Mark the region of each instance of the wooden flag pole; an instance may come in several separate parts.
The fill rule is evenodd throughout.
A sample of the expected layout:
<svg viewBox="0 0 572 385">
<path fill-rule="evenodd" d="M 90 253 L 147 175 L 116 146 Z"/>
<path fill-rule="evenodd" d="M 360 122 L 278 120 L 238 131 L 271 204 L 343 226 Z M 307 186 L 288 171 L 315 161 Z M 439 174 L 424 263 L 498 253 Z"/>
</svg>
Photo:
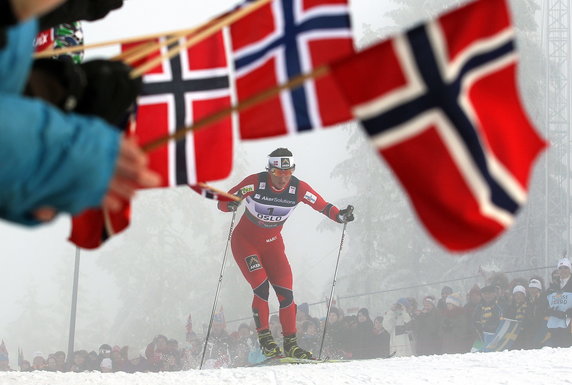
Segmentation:
<svg viewBox="0 0 572 385">
<path fill-rule="evenodd" d="M 174 35 L 163 41 L 155 41 L 140 45 L 132 48 L 118 55 L 114 56 L 111 60 L 121 60 L 127 64 L 131 64 L 155 51 L 160 50 L 163 46 L 168 46 L 178 40 L 182 37 L 187 35 L 187 33 L 179 35 Z M 196 30 L 191 30 L 191 33 L 195 31 Z"/>
<path fill-rule="evenodd" d="M 237 11 L 230 13 L 225 16 L 220 18 L 209 27 L 198 33 L 186 41 L 185 44 L 180 45 L 169 50 L 166 54 L 149 61 L 131 71 L 131 77 L 136 78 L 141 76 L 149 70 L 155 67 L 165 60 L 168 60 L 177 55 L 184 49 L 186 49 L 200 42 L 229 25 L 273 1 L 274 0 L 258 0 L 250 5 L 242 8 Z"/>
<path fill-rule="evenodd" d="M 89 49 L 98 48 L 114 45 L 127 44 L 142 41 L 155 39 L 166 36 L 183 36 L 194 32 L 196 28 L 185 29 L 169 32 L 164 32 L 129 38 L 125 38 L 102 42 L 61 48 L 59 49 L 42 51 L 34 54 L 34 58 L 43 58 L 55 56 L 66 53 L 75 52 Z"/>
<path fill-rule="evenodd" d="M 243 200 L 241 198 L 237 196 L 211 186 L 201 182 L 202 183 L 198 183 L 199 186 L 203 188 L 211 190 L 215 192 L 219 195 L 221 195 L 235 201 L 239 201 Z"/>
<path fill-rule="evenodd" d="M 189 132 L 195 131 L 224 119 L 234 112 L 239 112 L 252 107 L 269 99 L 277 95 L 281 92 L 299 87 L 306 81 L 310 79 L 315 79 L 327 75 L 330 69 L 328 65 L 323 65 L 306 74 L 301 74 L 287 82 L 259 93 L 249 98 L 234 106 L 224 109 L 196 122 L 195 124 L 176 131 L 175 133 L 157 139 L 142 146 L 143 151 L 150 152 L 162 146 L 172 140 L 179 140 L 186 136 Z"/>
<path fill-rule="evenodd" d="M 160 42 L 154 41 L 148 41 L 148 42 L 137 45 L 126 50 L 117 55 L 110 58 L 110 60 L 117 61 L 122 61 L 127 64 L 129 64 L 139 59 L 139 54 L 144 52 L 146 54 L 148 49 L 155 50 L 161 48 Z"/>
<path fill-rule="evenodd" d="M 112 60 L 122 60 L 127 64 L 131 64 L 153 52 L 167 46 L 167 47 L 183 37 L 185 37 L 194 34 L 199 31 L 204 30 L 223 18 L 235 11 L 231 11 L 223 14 L 218 17 L 190 30 L 183 30 L 173 34 L 167 39 L 163 41 L 154 41 L 147 45 L 142 45 L 135 47 L 112 58 Z"/>
</svg>

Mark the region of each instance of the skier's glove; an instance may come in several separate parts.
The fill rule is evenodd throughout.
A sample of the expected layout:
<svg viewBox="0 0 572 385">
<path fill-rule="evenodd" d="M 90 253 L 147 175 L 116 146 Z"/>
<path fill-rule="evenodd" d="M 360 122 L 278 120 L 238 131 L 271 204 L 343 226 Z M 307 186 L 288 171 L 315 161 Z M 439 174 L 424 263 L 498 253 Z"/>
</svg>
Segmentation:
<svg viewBox="0 0 572 385">
<path fill-rule="evenodd" d="M 99 116 L 111 124 L 120 126 L 129 107 L 132 106 L 140 92 L 142 84 L 141 78 L 131 79 L 129 75 L 132 68 L 122 62 L 98 59 L 80 65 L 85 75 L 87 82 L 82 99 L 79 102 L 75 112 L 82 114 Z"/>
<path fill-rule="evenodd" d="M 92 21 L 98 20 L 106 16 L 111 11 L 120 8 L 123 4 L 123 0 L 68 0 L 57 8 L 39 18 L 40 30 L 51 28 L 63 23 L 70 23 L 83 20 Z"/>
<path fill-rule="evenodd" d="M 236 211 L 238 208 L 240 204 L 240 201 L 236 201 L 232 200 L 227 202 L 227 209 L 232 212 Z"/>
<path fill-rule="evenodd" d="M 340 210 L 337 216 L 337 221 L 340 223 L 346 223 L 350 222 L 354 220 L 353 211 L 353 206 L 349 205 L 348 206 L 348 207 L 344 209 Z"/>
</svg>

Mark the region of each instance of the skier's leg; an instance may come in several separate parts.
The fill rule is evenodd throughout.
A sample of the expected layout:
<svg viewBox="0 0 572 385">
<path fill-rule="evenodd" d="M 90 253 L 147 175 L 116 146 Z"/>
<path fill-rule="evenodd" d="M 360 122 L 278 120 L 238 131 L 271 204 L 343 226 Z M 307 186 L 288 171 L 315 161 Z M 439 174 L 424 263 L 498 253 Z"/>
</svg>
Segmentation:
<svg viewBox="0 0 572 385">
<path fill-rule="evenodd" d="M 272 242 L 272 246 L 264 250 L 264 264 L 269 280 L 273 287 L 279 300 L 280 306 L 279 314 L 284 336 L 284 352 L 286 356 L 292 357 L 309 359 L 312 358 L 312 354 L 298 346 L 296 334 L 296 307 L 293 296 L 293 281 L 291 267 L 285 254 L 283 241 L 281 235 L 276 240 Z"/>
<path fill-rule="evenodd" d="M 258 335 L 258 338 L 262 352 L 268 357 L 278 356 L 282 354 L 281 350 L 274 340 L 269 329 L 269 307 L 268 303 L 269 291 L 269 284 L 266 272 L 260 261 L 260 257 L 258 251 L 249 243 L 239 237 L 233 237 L 232 246 L 233 255 L 243 275 L 253 289 L 253 294 L 252 309 Z"/>
<path fill-rule="evenodd" d="M 242 273 L 245 278 L 251 286 L 253 290 L 253 295 L 252 308 L 257 330 L 269 329 L 269 308 L 268 304 L 269 288 L 268 279 L 265 270 L 260 261 L 259 253 L 254 246 L 247 242 L 241 237 L 233 236 L 231 245 L 234 258 Z"/>
<path fill-rule="evenodd" d="M 293 287 L 293 280 L 291 267 L 285 253 L 282 237 L 278 236 L 275 240 L 268 244 L 264 251 L 264 256 L 263 263 L 270 282 L 275 291 L 280 305 L 279 314 L 283 335 L 296 334 L 296 306 L 294 302 L 292 287 Z"/>
</svg>

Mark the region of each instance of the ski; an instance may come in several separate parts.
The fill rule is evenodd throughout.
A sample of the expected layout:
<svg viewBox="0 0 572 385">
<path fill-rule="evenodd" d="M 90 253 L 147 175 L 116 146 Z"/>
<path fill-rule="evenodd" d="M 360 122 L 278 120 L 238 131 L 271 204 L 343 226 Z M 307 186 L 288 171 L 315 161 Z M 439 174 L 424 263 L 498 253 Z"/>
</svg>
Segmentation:
<svg viewBox="0 0 572 385">
<path fill-rule="evenodd" d="M 309 359 L 297 358 L 282 356 L 268 358 L 261 362 L 251 365 L 255 367 L 258 366 L 268 366 L 290 364 L 313 364 L 328 363 L 349 362 L 349 360 L 337 359 L 316 359 L 318 358 Z"/>
<path fill-rule="evenodd" d="M 266 366 L 282 365 L 293 364 L 310 364 L 331 363 L 350 362 L 356 360 L 346 359 L 331 359 L 327 358 L 323 359 L 311 358 L 313 359 L 307 359 L 288 357 L 280 355 L 281 356 L 269 357 L 260 362 L 249 365 L 249 367 Z M 396 350 L 385 357 L 379 357 L 382 359 L 388 359 L 394 357 L 396 354 Z"/>
</svg>

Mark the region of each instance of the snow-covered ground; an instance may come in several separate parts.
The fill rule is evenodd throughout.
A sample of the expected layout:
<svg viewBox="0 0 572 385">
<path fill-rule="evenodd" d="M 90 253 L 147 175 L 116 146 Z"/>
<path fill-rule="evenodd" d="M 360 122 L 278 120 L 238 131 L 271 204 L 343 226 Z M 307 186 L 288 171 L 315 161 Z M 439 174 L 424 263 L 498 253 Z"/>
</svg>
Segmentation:
<svg viewBox="0 0 572 385">
<path fill-rule="evenodd" d="M 496 353 L 479 353 L 418 357 L 397 358 L 311 365 L 290 365 L 229 369 L 224 369 L 163 373 L 139 373 L 135 374 L 115 373 L 111 374 L 93 373 L 60 373 L 38 372 L 29 373 L 9 372 L 0 373 L 0 385 L 133 385 L 231 385 L 242 384 L 265 385 L 304 385 L 325 384 L 329 385 L 348 384 L 405 384 L 412 385 L 483 384 L 490 385 L 495 384 L 544 385 L 572 384 L 572 349 L 545 349 L 530 351 L 515 351 Z"/>
</svg>

